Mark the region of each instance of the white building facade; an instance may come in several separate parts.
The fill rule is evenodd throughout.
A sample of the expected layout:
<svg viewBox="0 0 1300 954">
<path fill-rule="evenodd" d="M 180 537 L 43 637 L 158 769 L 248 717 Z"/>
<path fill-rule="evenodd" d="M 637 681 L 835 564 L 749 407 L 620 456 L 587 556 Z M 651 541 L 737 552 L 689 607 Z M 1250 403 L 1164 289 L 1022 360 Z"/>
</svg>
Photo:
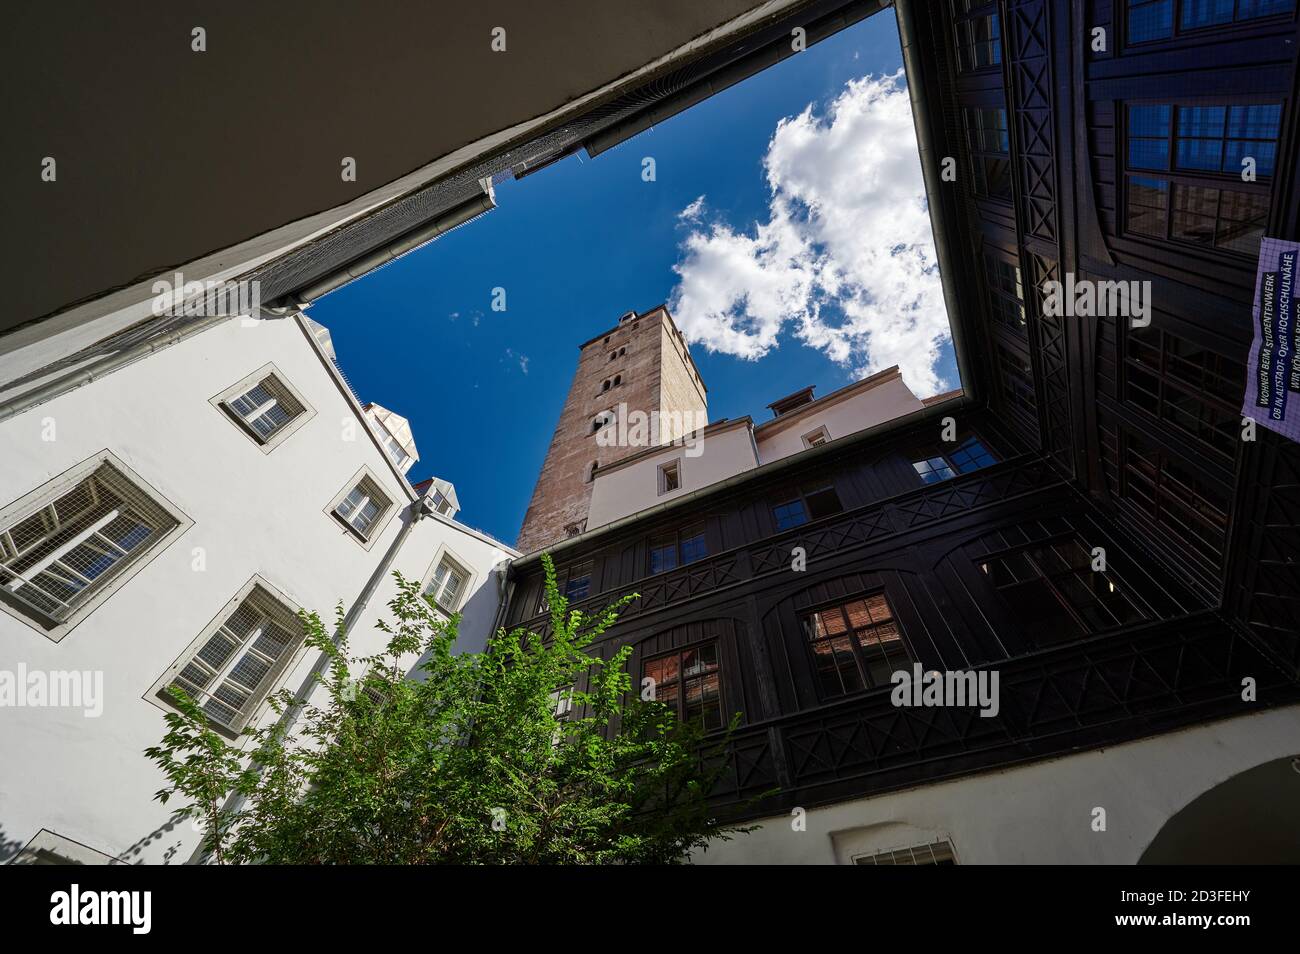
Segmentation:
<svg viewBox="0 0 1300 954">
<path fill-rule="evenodd" d="M 334 364 L 328 333 L 299 313 L 274 318 L 230 318 L 99 375 L 89 383 L 7 405 L 0 435 L 0 765 L 0 859 L 179 863 L 192 859 L 200 833 L 168 821 L 172 807 L 153 800 L 165 780 L 142 753 L 164 733 L 165 687 L 177 681 L 202 703 L 215 724 L 233 733 L 275 717 L 266 699 L 275 689 L 304 686 L 317 660 L 303 645 L 295 613 L 304 607 L 329 620 L 340 599 L 348 609 L 353 650 L 365 653 L 382 645 L 375 623 L 394 593 L 393 570 L 421 580 L 447 612 L 462 612 L 461 648 L 482 649 L 498 612 L 500 568 L 514 551 L 455 520 L 455 490 L 444 480 L 418 493 L 404 475 L 419 455 L 405 420 L 375 404 L 364 410 Z"/>
</svg>

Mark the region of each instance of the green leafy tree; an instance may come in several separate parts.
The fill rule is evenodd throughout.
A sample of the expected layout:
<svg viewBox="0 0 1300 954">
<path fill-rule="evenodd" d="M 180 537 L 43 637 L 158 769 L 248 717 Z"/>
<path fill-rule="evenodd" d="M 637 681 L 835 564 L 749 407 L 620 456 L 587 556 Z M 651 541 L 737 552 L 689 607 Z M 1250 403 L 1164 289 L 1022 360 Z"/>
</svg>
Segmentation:
<svg viewBox="0 0 1300 954">
<path fill-rule="evenodd" d="M 389 604 L 394 622 L 380 621 L 387 646 L 373 657 L 350 657 L 340 607 L 333 637 L 315 614 L 301 613 L 308 645 L 325 656 L 314 691 L 296 699 L 286 689 L 273 700 L 282 718 L 273 726 L 247 732 L 252 741 L 242 750 L 212 729 L 195 703 L 174 688 L 178 711 L 167 715 L 168 731 L 161 744 L 145 751 L 169 779 L 158 800 L 185 799 L 174 817 L 194 819 L 203 827 L 207 854 L 215 863 L 356 864 L 493 863 L 676 863 L 707 842 L 749 830 L 722 825 L 710 810 L 705 798 L 723 765 L 722 741 L 707 742 L 699 726 L 678 719 L 673 709 L 635 693 L 626 666 L 629 647 L 604 660 L 589 651 L 635 593 L 592 616 L 570 608 L 556 586 L 553 563 L 543 556 L 552 632 L 546 638 L 521 630 L 498 632 L 484 653 L 454 653 L 458 616 L 444 621 L 416 583 L 396 574 L 398 594 Z"/>
</svg>

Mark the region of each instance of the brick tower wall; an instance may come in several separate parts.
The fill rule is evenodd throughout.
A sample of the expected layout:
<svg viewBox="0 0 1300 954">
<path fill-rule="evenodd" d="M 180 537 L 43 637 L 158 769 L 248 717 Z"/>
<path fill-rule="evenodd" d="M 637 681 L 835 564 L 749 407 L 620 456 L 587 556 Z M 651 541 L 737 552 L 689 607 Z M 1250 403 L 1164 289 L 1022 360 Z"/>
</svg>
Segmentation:
<svg viewBox="0 0 1300 954">
<path fill-rule="evenodd" d="M 592 425 L 597 415 L 605 411 L 620 411 L 667 414 L 664 434 L 650 434 L 651 443 L 664 443 L 681 435 L 675 432 L 673 413 L 706 416 L 707 407 L 704 387 L 683 340 L 666 308 L 661 306 L 641 315 L 621 320 L 616 327 L 581 346 L 578 364 L 515 547 L 526 554 L 570 537 L 570 527 L 585 528 L 592 487 L 590 476 L 594 464 L 609 464 L 640 448 L 624 445 L 602 446 Z"/>
</svg>

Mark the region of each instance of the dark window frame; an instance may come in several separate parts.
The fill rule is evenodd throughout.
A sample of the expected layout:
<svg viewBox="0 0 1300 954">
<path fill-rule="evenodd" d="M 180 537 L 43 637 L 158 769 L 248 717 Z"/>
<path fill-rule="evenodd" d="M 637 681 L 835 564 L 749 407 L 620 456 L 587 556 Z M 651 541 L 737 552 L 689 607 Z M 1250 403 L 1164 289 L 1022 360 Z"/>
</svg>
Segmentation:
<svg viewBox="0 0 1300 954">
<path fill-rule="evenodd" d="M 1241 226 L 1258 220 L 1258 229 L 1242 229 L 1242 236 L 1249 238 L 1256 230 L 1261 238 L 1267 231 L 1273 181 L 1283 136 L 1284 102 L 1263 100 L 1258 95 L 1127 101 L 1122 103 L 1118 157 L 1122 174 L 1118 216 L 1122 235 L 1127 239 L 1253 259 L 1258 251 L 1257 239 L 1249 248 L 1239 248 L 1230 242 L 1240 239 L 1225 222 Z M 1221 157 L 1227 153 L 1229 142 L 1272 143 L 1275 167 L 1267 174 L 1257 171 L 1254 182 L 1243 182 L 1239 170 L 1223 171 L 1223 157 L 1218 170 L 1189 168 L 1179 164 L 1179 141 L 1219 141 Z M 1279 118 L 1275 136 L 1229 136 L 1234 107 L 1279 106 Z M 1179 135 L 1183 110 L 1223 109 L 1221 136 Z M 1160 134 L 1134 134 L 1133 127 L 1134 110 L 1168 109 L 1167 132 Z M 1163 143 L 1163 167 L 1135 165 L 1131 150 L 1135 142 Z M 1177 219 L 1180 213 L 1187 219 L 1212 219 L 1213 225 L 1209 241 L 1197 241 L 1179 233 Z M 1236 219 L 1225 215 L 1225 207 L 1234 212 L 1233 203 L 1264 200 L 1263 209 L 1249 209 L 1257 218 Z M 1196 201 L 1209 202 L 1209 192 L 1214 192 L 1214 213 L 1195 208 Z M 1152 216 L 1159 229 L 1134 224 L 1141 214 Z M 1143 210 L 1138 217 L 1133 214 L 1134 209 Z M 1180 209 L 1180 200 L 1189 203 Z M 1137 196 L 1147 200 L 1138 204 Z"/>
<path fill-rule="evenodd" d="M 961 74 L 976 73 L 1001 67 L 1001 26 L 997 2 L 984 2 L 972 3 L 967 0 L 953 0 L 952 13 L 957 71 Z M 977 28 L 981 21 L 988 21 L 987 37 L 978 38 Z M 986 62 L 978 64 L 978 52 L 982 47 L 986 52 Z"/>
<path fill-rule="evenodd" d="M 709 555 L 706 527 L 702 521 L 650 536 L 647 542 L 647 567 L 650 575 L 666 572 L 706 559 Z M 662 565 L 656 569 L 655 564 L 655 553 L 671 549 L 672 554 L 671 565 Z M 693 552 L 696 539 L 701 542 L 704 551 L 687 559 L 687 545 L 691 543 Z"/>
<path fill-rule="evenodd" d="M 558 591 L 572 604 L 588 598 L 592 595 L 592 584 L 594 579 L 595 561 L 588 559 L 556 569 L 556 582 Z M 540 581 L 541 590 L 538 599 L 536 613 L 544 613 L 549 612 L 544 575 Z M 575 582 L 586 579 L 585 587 L 575 596 L 573 592 Z M 585 571 L 585 573 L 579 575 L 576 571 Z"/>
<path fill-rule="evenodd" d="M 1025 632 L 1034 648 L 1074 639 L 1087 638 L 1126 627 L 1152 618 L 1150 608 L 1145 601 L 1110 564 L 1101 571 L 1091 570 L 1091 550 L 1078 532 L 1067 532 L 1052 535 L 1034 542 L 1000 549 L 974 558 L 976 568 L 985 575 L 989 585 L 1012 616 L 1017 617 L 1017 604 L 1023 605 L 1023 600 L 1013 600 L 1003 595 L 1003 591 L 1024 586 L 1031 581 L 1019 580 L 1006 584 L 998 584 L 987 566 L 997 560 L 1005 563 L 1013 557 L 1022 556 L 1036 573 L 1036 580 L 1044 586 L 1078 628 L 1079 632 L 1057 640 L 1038 640 L 1038 633 Z M 1094 598 L 1095 605 L 1109 614 L 1115 621 L 1111 625 L 1099 627 L 1090 622 L 1079 606 L 1072 602 L 1061 583 L 1068 576 L 1072 576 L 1091 594 L 1093 583 L 1103 582 L 1132 608 L 1136 617 L 1122 620 L 1103 602 Z M 1075 544 L 1089 559 L 1087 584 L 1076 575 L 1077 567 L 1053 571 L 1046 567 L 1041 554 L 1062 544 Z"/>
<path fill-rule="evenodd" d="M 1117 8 L 1116 21 L 1122 25 L 1125 47 L 1145 49 L 1157 44 L 1174 44 L 1185 38 L 1203 36 L 1211 32 L 1250 29 L 1262 23 L 1276 22 L 1280 23 L 1295 17 L 1295 5 L 1293 1 L 1291 10 L 1242 18 L 1237 15 L 1243 0 L 1235 0 L 1232 19 L 1217 23 L 1185 28 L 1181 26 L 1182 11 L 1188 0 L 1124 0 Z M 1162 6 L 1167 2 L 1171 7 L 1169 36 L 1154 37 L 1147 39 L 1134 39 L 1130 15 L 1133 9 L 1144 9 L 1153 10 Z"/>
<path fill-rule="evenodd" d="M 953 442 L 954 446 L 927 449 L 925 456 L 918 460 L 910 460 L 914 470 L 925 485 L 938 483 L 980 470 L 999 463 L 998 457 L 989 447 L 987 442 L 979 434 L 969 434 L 961 443 Z M 981 453 L 977 454 L 967 448 L 972 444 L 977 445 Z M 964 466 L 964 461 L 974 462 L 977 466 Z M 927 474 L 940 474 L 933 479 L 927 480 Z M 983 457 L 989 458 L 988 463 L 977 463 Z M 958 460 L 958 455 L 965 455 L 962 459 Z M 936 460 L 942 466 L 935 466 Z"/>
<path fill-rule="evenodd" d="M 1121 425 L 1118 432 L 1119 496 L 1145 517 L 1183 541 L 1186 546 L 1202 548 L 1218 562 L 1223 558 L 1231 519 L 1231 497 L 1220 497 L 1221 504 L 1210 497 L 1208 484 L 1197 478 L 1185 464 L 1154 443 L 1138 435 L 1129 427 Z"/>
<path fill-rule="evenodd" d="M 701 703 L 699 707 L 702 713 L 711 707 L 716 708 L 716 724 L 710 724 L 707 717 L 701 719 L 700 723 L 706 732 L 720 731 L 726 727 L 723 658 L 720 639 L 716 637 L 651 655 L 641 661 L 641 679 L 654 678 L 647 673 L 651 666 L 676 657 L 676 674 L 672 680 L 655 679 L 655 700 L 675 708 L 677 717 L 684 722 L 693 718 L 688 698 L 689 684 L 697 682 L 704 684 L 711 675 L 715 678 L 716 689 L 711 701 L 701 693 Z M 712 652 L 713 662 L 691 675 L 685 663 L 686 654 L 702 654 L 706 649 Z M 674 702 L 665 702 L 660 689 L 665 685 L 676 686 Z"/>
<path fill-rule="evenodd" d="M 781 533 L 843 513 L 845 508 L 837 487 L 833 481 L 787 490 L 769 507 L 776 533 Z M 829 492 L 833 494 L 837 508 L 814 516 L 814 508 L 809 499 Z M 777 511 L 785 510 L 794 515 L 796 504 L 804 519 L 786 523 L 783 527 L 782 518 Z"/>
<path fill-rule="evenodd" d="M 820 700 L 838 699 L 890 687 L 890 675 L 898 669 L 891 657 L 891 648 L 901 656 L 908 670 L 919 660 L 895 611 L 884 587 L 877 587 L 848 598 L 841 598 L 801 611 L 799 618 L 801 635 L 807 650 L 813 682 Z M 845 680 L 846 668 L 841 664 L 842 654 L 835 653 L 833 645 L 837 641 L 847 641 L 857 683 L 851 687 Z M 873 648 L 879 650 L 886 665 L 894 666 L 882 680 L 873 674 L 869 653 Z M 824 633 L 818 634 L 817 618 L 837 613 L 843 629 L 835 632 L 823 626 Z M 867 624 L 855 626 L 848 610 L 857 604 L 862 604 L 867 613 Z M 826 657 L 832 664 L 831 669 L 819 669 L 818 644 L 832 645 L 832 653 Z M 887 648 L 877 632 L 891 629 L 893 633 L 892 642 L 896 642 L 896 647 Z M 883 604 L 886 614 L 878 620 L 872 610 L 872 601 L 877 599 Z M 834 674 L 839 690 L 828 684 L 827 676 Z M 864 633 L 869 635 L 868 645 L 864 647 L 862 637 Z"/>
<path fill-rule="evenodd" d="M 1173 427 L 1225 466 L 1232 467 L 1239 446 L 1240 398 L 1231 399 L 1225 395 L 1239 389 L 1245 374 L 1244 366 L 1212 350 L 1171 334 L 1167 330 L 1153 327 L 1141 330 L 1126 329 L 1122 335 L 1121 362 L 1121 397 L 1125 404 L 1139 409 L 1154 420 Z"/>
<path fill-rule="evenodd" d="M 988 292 L 989 316 L 995 326 L 1004 328 L 1021 339 L 1027 339 L 1027 319 L 1023 287 L 1023 275 L 1018 261 L 1009 261 L 986 249 L 983 255 L 983 275 Z"/>
<path fill-rule="evenodd" d="M 1014 190 L 1012 185 L 1008 111 L 1005 105 L 995 106 L 964 106 L 961 113 L 965 140 L 970 159 L 974 194 L 979 197 L 1010 204 L 1014 198 Z M 996 190 L 990 187 L 990 178 L 1000 185 Z M 987 124 L 992 113 L 992 125 Z"/>
</svg>

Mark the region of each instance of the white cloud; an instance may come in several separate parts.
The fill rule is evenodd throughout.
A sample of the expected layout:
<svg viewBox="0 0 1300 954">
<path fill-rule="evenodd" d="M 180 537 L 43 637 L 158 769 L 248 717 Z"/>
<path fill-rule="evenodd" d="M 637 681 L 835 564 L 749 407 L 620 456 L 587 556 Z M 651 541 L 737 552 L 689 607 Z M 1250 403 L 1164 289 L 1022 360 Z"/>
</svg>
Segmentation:
<svg viewBox="0 0 1300 954">
<path fill-rule="evenodd" d="M 712 350 L 755 361 L 773 350 L 783 329 L 862 377 L 897 363 L 917 396 L 928 396 L 951 386 L 935 371 L 940 347 L 949 337 L 910 106 L 901 71 L 891 76 L 867 77 L 850 82 L 819 116 L 810 104 L 800 115 L 779 121 L 763 161 L 770 193 L 766 220 L 740 231 L 719 220 L 703 220 L 704 195 L 689 204 L 678 217 L 692 228 L 683 241 L 670 308 L 687 339 Z"/>
<path fill-rule="evenodd" d="M 705 197 L 704 195 L 700 195 L 683 209 L 678 215 L 679 221 L 695 223 L 699 221 L 702 215 Z"/>
</svg>

